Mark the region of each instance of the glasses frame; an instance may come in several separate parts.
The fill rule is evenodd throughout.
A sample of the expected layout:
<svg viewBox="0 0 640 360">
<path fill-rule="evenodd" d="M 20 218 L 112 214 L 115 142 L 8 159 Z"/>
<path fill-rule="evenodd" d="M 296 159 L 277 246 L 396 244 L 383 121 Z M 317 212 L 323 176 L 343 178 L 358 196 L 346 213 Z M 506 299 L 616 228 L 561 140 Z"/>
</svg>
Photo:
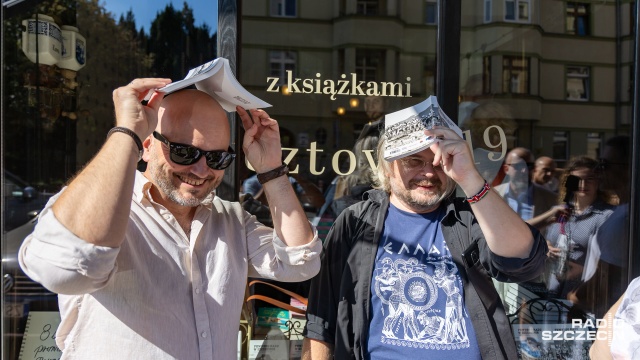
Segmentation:
<svg viewBox="0 0 640 360">
<path fill-rule="evenodd" d="M 398 160 L 403 168 L 407 171 L 412 171 L 421 170 L 425 169 L 428 162 L 430 164 L 434 172 L 444 172 L 443 168 L 439 165 L 435 165 L 419 157 L 415 156 L 408 156 Z M 413 161 L 411 160 L 419 161 L 423 164 L 420 166 L 412 166 L 408 165 L 408 161 Z"/>
<path fill-rule="evenodd" d="M 171 161 L 179 165 L 188 166 L 196 163 L 200 158 L 204 156 L 208 167 L 215 170 L 223 170 L 230 166 L 236 156 L 234 151 L 229 145 L 227 151 L 219 150 L 206 151 L 191 145 L 173 142 L 170 141 L 161 134 L 153 130 L 153 137 L 168 146 Z M 185 150 L 189 154 L 196 154 L 191 156 L 185 156 L 180 154 L 180 152 Z"/>
</svg>

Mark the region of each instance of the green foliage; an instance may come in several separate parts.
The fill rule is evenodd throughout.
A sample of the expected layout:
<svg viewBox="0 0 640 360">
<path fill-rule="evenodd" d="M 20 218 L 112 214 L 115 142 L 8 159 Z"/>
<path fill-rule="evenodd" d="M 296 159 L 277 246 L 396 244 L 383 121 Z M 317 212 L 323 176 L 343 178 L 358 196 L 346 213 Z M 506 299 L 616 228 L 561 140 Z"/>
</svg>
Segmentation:
<svg viewBox="0 0 640 360">
<path fill-rule="evenodd" d="M 185 1 L 180 12 L 168 5 L 158 13 L 148 35 L 143 28 L 137 29 L 135 17 L 131 10 L 117 19 L 101 5 L 101 0 L 47 0 L 34 2 L 32 6 L 24 6 L 3 18 L 3 139 L 4 167 L 30 183 L 49 187 L 63 184 L 99 150 L 109 129 L 114 124 L 112 96 L 113 90 L 128 83 L 134 78 L 158 76 L 182 79 L 190 69 L 215 58 L 216 37 L 207 25 L 195 26 L 193 11 Z M 58 25 L 71 25 L 77 27 L 86 40 L 87 57 L 85 67 L 72 75 L 78 84 L 71 98 L 75 101 L 72 116 L 51 110 L 51 105 L 58 106 L 56 101 L 45 101 L 33 95 L 29 101 L 27 82 L 41 84 L 31 94 L 47 94 L 64 89 L 65 79 L 61 70 L 55 66 L 40 66 L 29 61 L 21 50 L 22 21 L 37 13 L 52 16 Z"/>
<path fill-rule="evenodd" d="M 175 80 L 182 79 L 189 70 L 215 58 L 216 54 L 216 35 L 211 36 L 210 28 L 205 24 L 196 27 L 192 9 L 184 2 L 182 11 L 177 11 L 172 4 L 168 4 L 163 11 L 158 13 L 156 19 L 152 22 L 147 47 L 148 53 L 154 55 L 153 71 L 155 76 L 168 77 Z"/>
</svg>

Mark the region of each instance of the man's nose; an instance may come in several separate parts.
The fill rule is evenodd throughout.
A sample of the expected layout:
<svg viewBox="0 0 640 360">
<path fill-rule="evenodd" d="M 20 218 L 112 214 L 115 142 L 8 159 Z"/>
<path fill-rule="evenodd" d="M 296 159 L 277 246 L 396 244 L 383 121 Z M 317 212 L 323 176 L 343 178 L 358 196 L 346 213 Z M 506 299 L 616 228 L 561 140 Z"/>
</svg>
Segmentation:
<svg viewBox="0 0 640 360">
<path fill-rule="evenodd" d="M 434 166 L 430 161 L 426 161 L 421 169 L 421 171 L 420 172 L 427 176 L 431 177 L 436 176 L 437 167 L 438 168 L 440 167 L 438 166 Z"/>
<path fill-rule="evenodd" d="M 207 165 L 206 160 L 207 159 L 203 156 L 195 163 L 191 165 L 191 167 L 190 171 L 195 175 L 202 178 L 206 178 L 210 173 L 211 168 Z"/>
</svg>

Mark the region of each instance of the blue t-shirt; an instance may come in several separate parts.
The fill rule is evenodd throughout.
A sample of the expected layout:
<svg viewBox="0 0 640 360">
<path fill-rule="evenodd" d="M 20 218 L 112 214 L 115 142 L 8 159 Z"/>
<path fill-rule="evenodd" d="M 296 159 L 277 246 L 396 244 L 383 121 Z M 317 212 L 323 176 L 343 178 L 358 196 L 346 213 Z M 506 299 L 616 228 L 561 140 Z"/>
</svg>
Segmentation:
<svg viewBox="0 0 640 360">
<path fill-rule="evenodd" d="M 475 333 L 464 302 L 462 282 L 440 229 L 440 224 L 445 212 L 445 207 L 426 214 L 409 213 L 390 205 L 384 224 L 384 228 L 377 252 L 371 285 L 371 320 L 365 358 L 370 359 L 432 358 L 437 359 L 481 359 Z"/>
</svg>

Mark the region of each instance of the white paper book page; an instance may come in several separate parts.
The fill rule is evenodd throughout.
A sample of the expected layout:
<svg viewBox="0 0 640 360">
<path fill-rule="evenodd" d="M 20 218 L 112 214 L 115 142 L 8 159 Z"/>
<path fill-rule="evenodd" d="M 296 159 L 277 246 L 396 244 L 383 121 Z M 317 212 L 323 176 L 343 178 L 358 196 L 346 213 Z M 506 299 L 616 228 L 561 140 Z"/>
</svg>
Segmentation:
<svg viewBox="0 0 640 360">
<path fill-rule="evenodd" d="M 219 72 L 222 68 L 224 58 L 218 58 L 190 70 L 187 75 L 184 79 L 179 81 L 173 82 L 164 87 L 157 90 L 158 92 L 162 92 L 168 94 L 194 84 L 202 80 Z"/>
<path fill-rule="evenodd" d="M 207 93 L 218 101 L 226 112 L 233 112 L 238 105 L 246 109 L 253 109 L 270 107 L 271 105 L 248 92 L 237 80 L 232 72 L 227 59 L 223 58 L 218 58 L 190 70 L 184 79 L 170 84 L 155 91 L 168 94 L 195 84 L 196 89 Z M 149 100 L 154 92 L 150 92 L 144 99 Z"/>
<path fill-rule="evenodd" d="M 235 111 L 237 105 L 247 109 L 253 109 L 270 107 L 273 106 L 248 92 L 236 79 L 232 72 L 227 60 L 224 58 L 223 70 L 217 73 L 211 78 L 196 83 L 196 88 L 206 92 L 218 100 L 221 105 L 226 111 L 231 112 Z"/>
<path fill-rule="evenodd" d="M 462 132 L 440 109 L 435 96 L 431 96 L 424 101 L 411 107 L 389 114 L 385 116 L 385 134 L 387 138 L 387 142 L 384 149 L 384 158 L 388 161 L 392 161 L 421 151 L 427 148 L 437 140 L 436 138 L 424 135 L 424 130 L 430 129 L 436 126 L 441 126 L 451 128 L 462 137 Z"/>
</svg>

